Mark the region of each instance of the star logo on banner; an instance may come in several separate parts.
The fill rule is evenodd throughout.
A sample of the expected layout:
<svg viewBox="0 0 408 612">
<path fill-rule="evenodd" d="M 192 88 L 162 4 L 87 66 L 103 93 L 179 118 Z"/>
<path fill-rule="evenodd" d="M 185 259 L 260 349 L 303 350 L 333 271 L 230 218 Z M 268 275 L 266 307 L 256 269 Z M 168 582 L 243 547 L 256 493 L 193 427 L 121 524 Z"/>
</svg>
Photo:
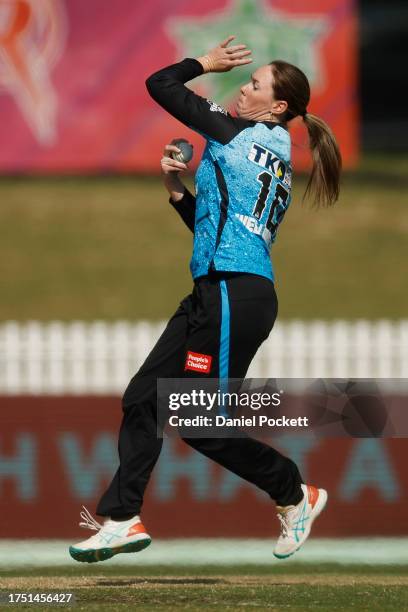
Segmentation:
<svg viewBox="0 0 408 612">
<path fill-rule="evenodd" d="M 250 80 L 250 74 L 259 66 L 268 63 L 274 59 L 282 59 L 294 64 L 303 70 L 309 79 L 311 86 L 321 86 L 324 79 L 317 42 L 330 31 L 327 19 L 322 15 L 304 16 L 296 16 L 273 8 L 268 4 L 254 0 L 233 0 L 225 9 L 195 18 L 179 16 L 168 19 L 165 24 L 168 35 L 177 44 L 179 57 L 197 57 L 203 55 L 222 41 L 230 34 L 235 34 L 236 38 L 231 44 L 245 43 L 252 52 L 253 62 L 224 73 L 210 74 L 205 78 L 208 89 L 208 94 L 219 102 L 224 103 L 236 96 L 241 85 Z"/>
</svg>

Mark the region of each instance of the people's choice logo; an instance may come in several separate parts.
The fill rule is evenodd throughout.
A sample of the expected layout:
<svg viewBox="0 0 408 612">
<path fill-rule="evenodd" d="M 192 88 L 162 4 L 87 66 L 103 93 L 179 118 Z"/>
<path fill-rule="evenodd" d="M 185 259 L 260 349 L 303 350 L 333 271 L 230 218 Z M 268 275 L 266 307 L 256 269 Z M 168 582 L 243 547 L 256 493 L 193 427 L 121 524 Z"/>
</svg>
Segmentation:
<svg viewBox="0 0 408 612">
<path fill-rule="evenodd" d="M 64 51 L 67 32 L 67 25 L 65 8 L 62 0 L 0 0 L 0 94 L 11 95 L 19 108 L 33 135 L 40 144 L 49 146 L 55 143 L 57 139 L 58 96 L 51 79 L 53 69 Z"/>
<path fill-rule="evenodd" d="M 212 359 L 212 356 L 193 352 L 188 350 L 184 370 L 190 370 L 206 374 L 210 372 Z"/>
</svg>

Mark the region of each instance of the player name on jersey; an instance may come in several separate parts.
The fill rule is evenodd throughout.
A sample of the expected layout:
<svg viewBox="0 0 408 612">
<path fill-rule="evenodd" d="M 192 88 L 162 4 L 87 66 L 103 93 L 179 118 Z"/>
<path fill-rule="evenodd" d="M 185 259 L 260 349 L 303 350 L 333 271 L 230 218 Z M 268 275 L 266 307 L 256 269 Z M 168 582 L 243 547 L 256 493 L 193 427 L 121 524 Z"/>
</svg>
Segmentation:
<svg viewBox="0 0 408 612">
<path fill-rule="evenodd" d="M 277 157 L 273 152 L 262 146 L 256 143 L 252 143 L 251 149 L 248 155 L 248 159 L 262 167 L 266 170 L 271 172 L 275 176 L 289 186 L 291 185 L 291 172 L 284 162 Z"/>
<path fill-rule="evenodd" d="M 256 234 L 262 237 L 269 246 L 271 239 L 271 235 L 270 231 L 266 228 L 264 224 L 260 223 L 253 217 L 246 215 L 241 214 L 236 212 L 235 216 L 246 228 L 248 230 L 252 233 Z"/>
</svg>

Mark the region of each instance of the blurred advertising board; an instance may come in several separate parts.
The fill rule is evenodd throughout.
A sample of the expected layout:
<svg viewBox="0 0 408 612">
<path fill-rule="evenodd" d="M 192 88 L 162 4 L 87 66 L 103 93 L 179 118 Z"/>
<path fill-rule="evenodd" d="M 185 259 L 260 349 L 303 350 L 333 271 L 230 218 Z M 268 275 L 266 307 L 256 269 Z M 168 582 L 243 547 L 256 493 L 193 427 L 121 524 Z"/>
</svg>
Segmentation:
<svg viewBox="0 0 408 612">
<path fill-rule="evenodd" d="M 323 117 L 331 126 L 339 140 L 346 167 L 354 166 L 358 152 L 357 53 L 356 8 L 351 0 L 311 0 L 307 3 L 296 0 L 289 3 L 284 0 L 209 0 L 205 3 L 193 0 L 188 3 L 170 3 L 160 0 L 147 2 L 96 0 L 0 0 L 0 111 L 2 119 L 2 137 L 0 143 L 0 173 L 21 173 L 131 171 L 158 174 L 163 145 L 175 137 L 187 137 L 200 152 L 204 140 L 169 116 L 150 99 L 145 88 L 145 79 L 158 69 L 187 57 L 197 57 L 205 53 L 232 33 L 253 50 L 253 64 L 221 74 L 208 74 L 188 84 L 197 93 L 231 110 L 241 85 L 247 82 L 254 67 L 268 63 L 273 59 L 283 59 L 296 64 L 305 71 L 311 83 L 313 93 L 309 111 Z M 295 168 L 305 168 L 309 162 L 304 130 L 295 121 L 293 127 L 294 156 Z M 191 167 L 196 167 L 200 155 L 196 155 Z"/>
<path fill-rule="evenodd" d="M 97 502 L 113 475 L 117 465 L 117 437 L 121 416 L 120 400 L 116 397 L 77 396 L 55 397 L 3 396 L 0 400 L 1 421 L 0 438 L 0 538 L 80 538 L 86 534 L 78 529 L 79 512 L 83 504 L 93 513 Z M 290 434 L 275 438 L 271 443 L 298 463 L 305 481 L 326 488 L 329 493 L 329 505 L 316 526 L 315 535 L 335 537 L 408 534 L 408 474 L 406 468 L 407 440 L 402 438 L 336 438 L 314 439 Z M 164 439 L 163 451 L 153 473 L 143 511 L 143 519 L 150 532 L 157 537 L 274 537 L 278 530 L 274 505 L 265 494 L 213 463 L 178 439 Z"/>
</svg>

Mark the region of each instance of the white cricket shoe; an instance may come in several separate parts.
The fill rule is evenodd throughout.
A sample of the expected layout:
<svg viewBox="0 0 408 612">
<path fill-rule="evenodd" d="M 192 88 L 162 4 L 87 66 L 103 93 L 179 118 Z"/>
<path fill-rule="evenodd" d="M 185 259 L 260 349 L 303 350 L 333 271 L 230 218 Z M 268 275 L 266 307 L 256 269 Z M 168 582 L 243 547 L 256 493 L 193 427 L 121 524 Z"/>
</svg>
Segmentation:
<svg viewBox="0 0 408 612">
<path fill-rule="evenodd" d="M 84 511 L 81 511 L 80 515 L 84 522 L 79 522 L 79 526 L 97 531 L 97 533 L 88 539 L 73 545 L 69 548 L 70 556 L 77 561 L 90 563 L 107 560 L 117 554 L 124 553 L 137 552 L 144 549 L 151 543 L 151 539 L 137 515 L 126 521 L 117 521 L 107 518 L 102 525 L 96 521 L 85 507 L 83 506 Z"/>
<path fill-rule="evenodd" d="M 292 555 L 299 549 L 309 536 L 313 522 L 325 507 L 328 497 L 327 492 L 323 489 L 318 489 L 312 486 L 301 484 L 304 496 L 300 503 L 294 506 L 278 507 L 278 518 L 281 524 L 281 533 L 278 539 L 273 553 L 275 557 L 281 559 L 286 558 Z"/>
</svg>

